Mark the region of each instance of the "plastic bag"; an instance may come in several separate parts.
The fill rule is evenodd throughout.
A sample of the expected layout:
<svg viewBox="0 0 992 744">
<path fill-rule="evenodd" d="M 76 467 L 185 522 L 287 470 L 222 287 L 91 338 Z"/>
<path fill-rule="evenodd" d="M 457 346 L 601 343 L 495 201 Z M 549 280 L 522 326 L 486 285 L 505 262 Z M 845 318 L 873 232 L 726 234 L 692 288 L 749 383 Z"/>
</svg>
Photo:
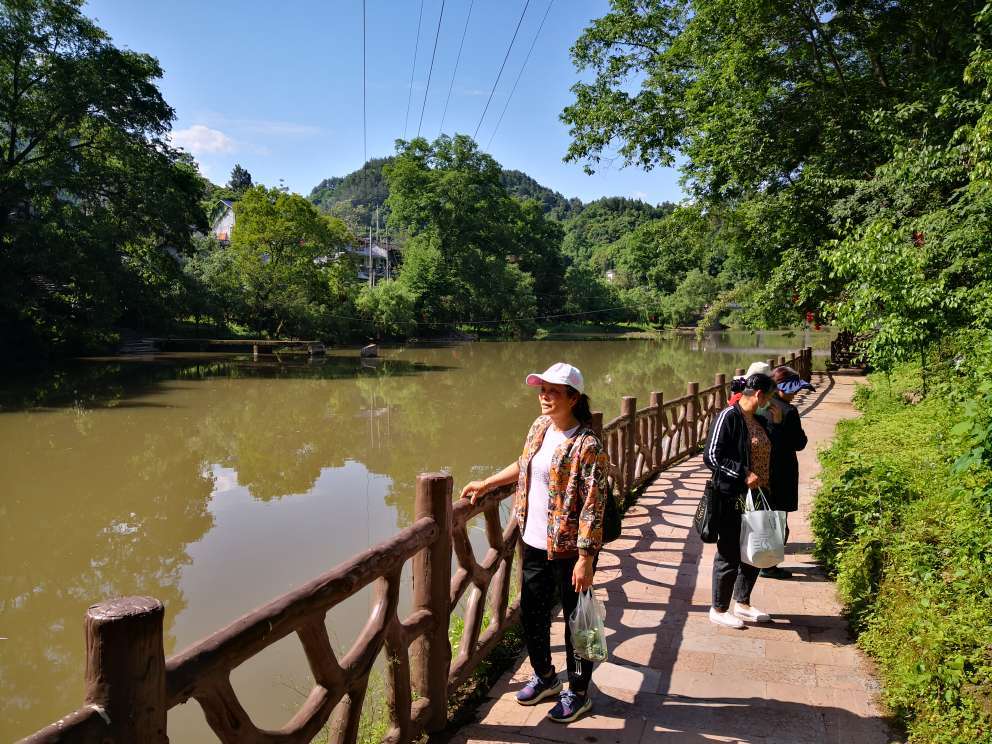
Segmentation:
<svg viewBox="0 0 992 744">
<path fill-rule="evenodd" d="M 758 488 L 759 501 L 755 503 L 753 492 L 749 488 L 741 520 L 740 543 L 741 561 L 759 568 L 769 568 L 784 561 L 784 548 L 786 515 L 784 511 L 772 510 L 763 492 Z"/>
<path fill-rule="evenodd" d="M 601 603 L 594 595 L 590 588 L 578 595 L 578 602 L 575 609 L 569 618 L 572 644 L 576 655 L 590 661 L 604 661 L 607 657 L 607 650 L 604 621 L 605 611 Z"/>
</svg>

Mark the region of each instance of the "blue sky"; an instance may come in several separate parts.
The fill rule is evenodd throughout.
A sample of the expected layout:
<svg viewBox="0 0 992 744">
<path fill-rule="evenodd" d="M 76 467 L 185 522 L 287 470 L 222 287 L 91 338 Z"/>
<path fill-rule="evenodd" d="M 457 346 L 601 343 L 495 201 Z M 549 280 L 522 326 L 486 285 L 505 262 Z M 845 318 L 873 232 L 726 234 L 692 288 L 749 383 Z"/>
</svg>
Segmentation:
<svg viewBox="0 0 992 744">
<path fill-rule="evenodd" d="M 84 11 L 110 33 L 117 45 L 157 56 L 166 74 L 159 84 L 166 99 L 176 110 L 175 141 L 194 153 L 205 174 L 216 183 L 226 182 L 233 164 L 240 163 L 260 182 L 277 186 L 281 178 L 291 190 L 305 194 L 324 177 L 346 174 L 362 164 L 362 0 L 285 0 L 279 3 L 173 0 L 167 8 L 147 0 L 91 0 Z M 590 21 L 608 11 L 608 0 L 555 0 L 498 131 L 492 133 L 548 6 L 548 0 L 532 0 L 477 138 L 504 167 L 521 169 L 562 194 L 587 200 L 609 195 L 636 197 L 653 203 L 682 198 L 677 173 L 670 169 L 643 170 L 604 165 L 593 177 L 584 174 L 579 164 L 561 162 L 569 142 L 567 128 L 557 117 L 572 99 L 569 87 L 579 78 L 567 50 Z M 437 134 L 471 0 L 446 0 L 430 86 L 424 107 L 426 83 L 442 0 L 424 0 L 422 27 L 412 89 L 410 79 L 421 0 L 367 0 L 367 109 L 369 157 L 394 153 L 394 140 L 404 136 L 408 96 L 412 91 L 406 137 L 415 136 L 423 108 L 422 134 L 433 139 Z M 445 120 L 445 132 L 474 133 L 526 0 L 475 0 Z"/>
</svg>

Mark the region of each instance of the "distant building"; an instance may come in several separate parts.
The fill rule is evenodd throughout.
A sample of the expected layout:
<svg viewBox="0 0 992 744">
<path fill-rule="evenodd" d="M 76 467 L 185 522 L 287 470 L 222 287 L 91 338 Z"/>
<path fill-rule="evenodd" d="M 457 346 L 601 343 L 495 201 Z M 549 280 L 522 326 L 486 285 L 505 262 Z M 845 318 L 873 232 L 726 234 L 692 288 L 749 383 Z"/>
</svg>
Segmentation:
<svg viewBox="0 0 992 744">
<path fill-rule="evenodd" d="M 211 216 L 210 231 L 218 241 L 223 245 L 229 244 L 235 222 L 234 201 L 226 199 L 220 199 L 214 209 Z"/>
</svg>

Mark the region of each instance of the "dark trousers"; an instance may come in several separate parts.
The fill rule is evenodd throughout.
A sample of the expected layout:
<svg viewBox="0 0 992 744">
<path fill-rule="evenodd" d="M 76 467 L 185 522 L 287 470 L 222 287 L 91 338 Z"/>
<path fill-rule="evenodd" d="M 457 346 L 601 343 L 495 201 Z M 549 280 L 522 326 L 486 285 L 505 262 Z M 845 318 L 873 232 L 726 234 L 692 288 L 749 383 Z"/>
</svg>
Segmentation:
<svg viewBox="0 0 992 744">
<path fill-rule="evenodd" d="M 740 538 L 741 512 L 736 509 L 736 499 L 730 505 L 725 500 L 720 515 L 720 523 L 716 554 L 714 558 L 712 577 L 712 605 L 719 613 L 729 610 L 731 598 L 743 604 L 750 604 L 750 596 L 761 569 L 740 561 Z"/>
<path fill-rule="evenodd" d="M 571 584 L 571 576 L 578 558 L 568 558 L 549 560 L 547 552 L 525 544 L 523 559 L 523 582 L 521 596 L 521 615 L 529 659 L 535 673 L 546 678 L 553 670 L 551 658 L 550 629 L 556 593 L 560 597 L 565 621 L 566 662 L 570 689 L 583 695 L 588 688 L 593 668 L 593 662 L 575 656 L 568 619 L 578 602 L 578 595 Z"/>
</svg>

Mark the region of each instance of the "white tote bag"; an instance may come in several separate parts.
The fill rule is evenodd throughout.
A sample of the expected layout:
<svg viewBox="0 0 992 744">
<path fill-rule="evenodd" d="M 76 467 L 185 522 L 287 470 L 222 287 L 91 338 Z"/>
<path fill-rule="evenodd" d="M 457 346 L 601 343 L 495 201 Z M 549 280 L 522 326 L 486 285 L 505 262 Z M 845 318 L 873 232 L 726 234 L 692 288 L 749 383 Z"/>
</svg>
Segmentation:
<svg viewBox="0 0 992 744">
<path fill-rule="evenodd" d="M 763 492 L 758 488 L 758 501 L 756 505 L 753 492 L 749 488 L 741 520 L 740 543 L 742 561 L 759 568 L 769 568 L 784 561 L 784 550 L 786 515 L 784 511 L 772 510 Z"/>
</svg>

